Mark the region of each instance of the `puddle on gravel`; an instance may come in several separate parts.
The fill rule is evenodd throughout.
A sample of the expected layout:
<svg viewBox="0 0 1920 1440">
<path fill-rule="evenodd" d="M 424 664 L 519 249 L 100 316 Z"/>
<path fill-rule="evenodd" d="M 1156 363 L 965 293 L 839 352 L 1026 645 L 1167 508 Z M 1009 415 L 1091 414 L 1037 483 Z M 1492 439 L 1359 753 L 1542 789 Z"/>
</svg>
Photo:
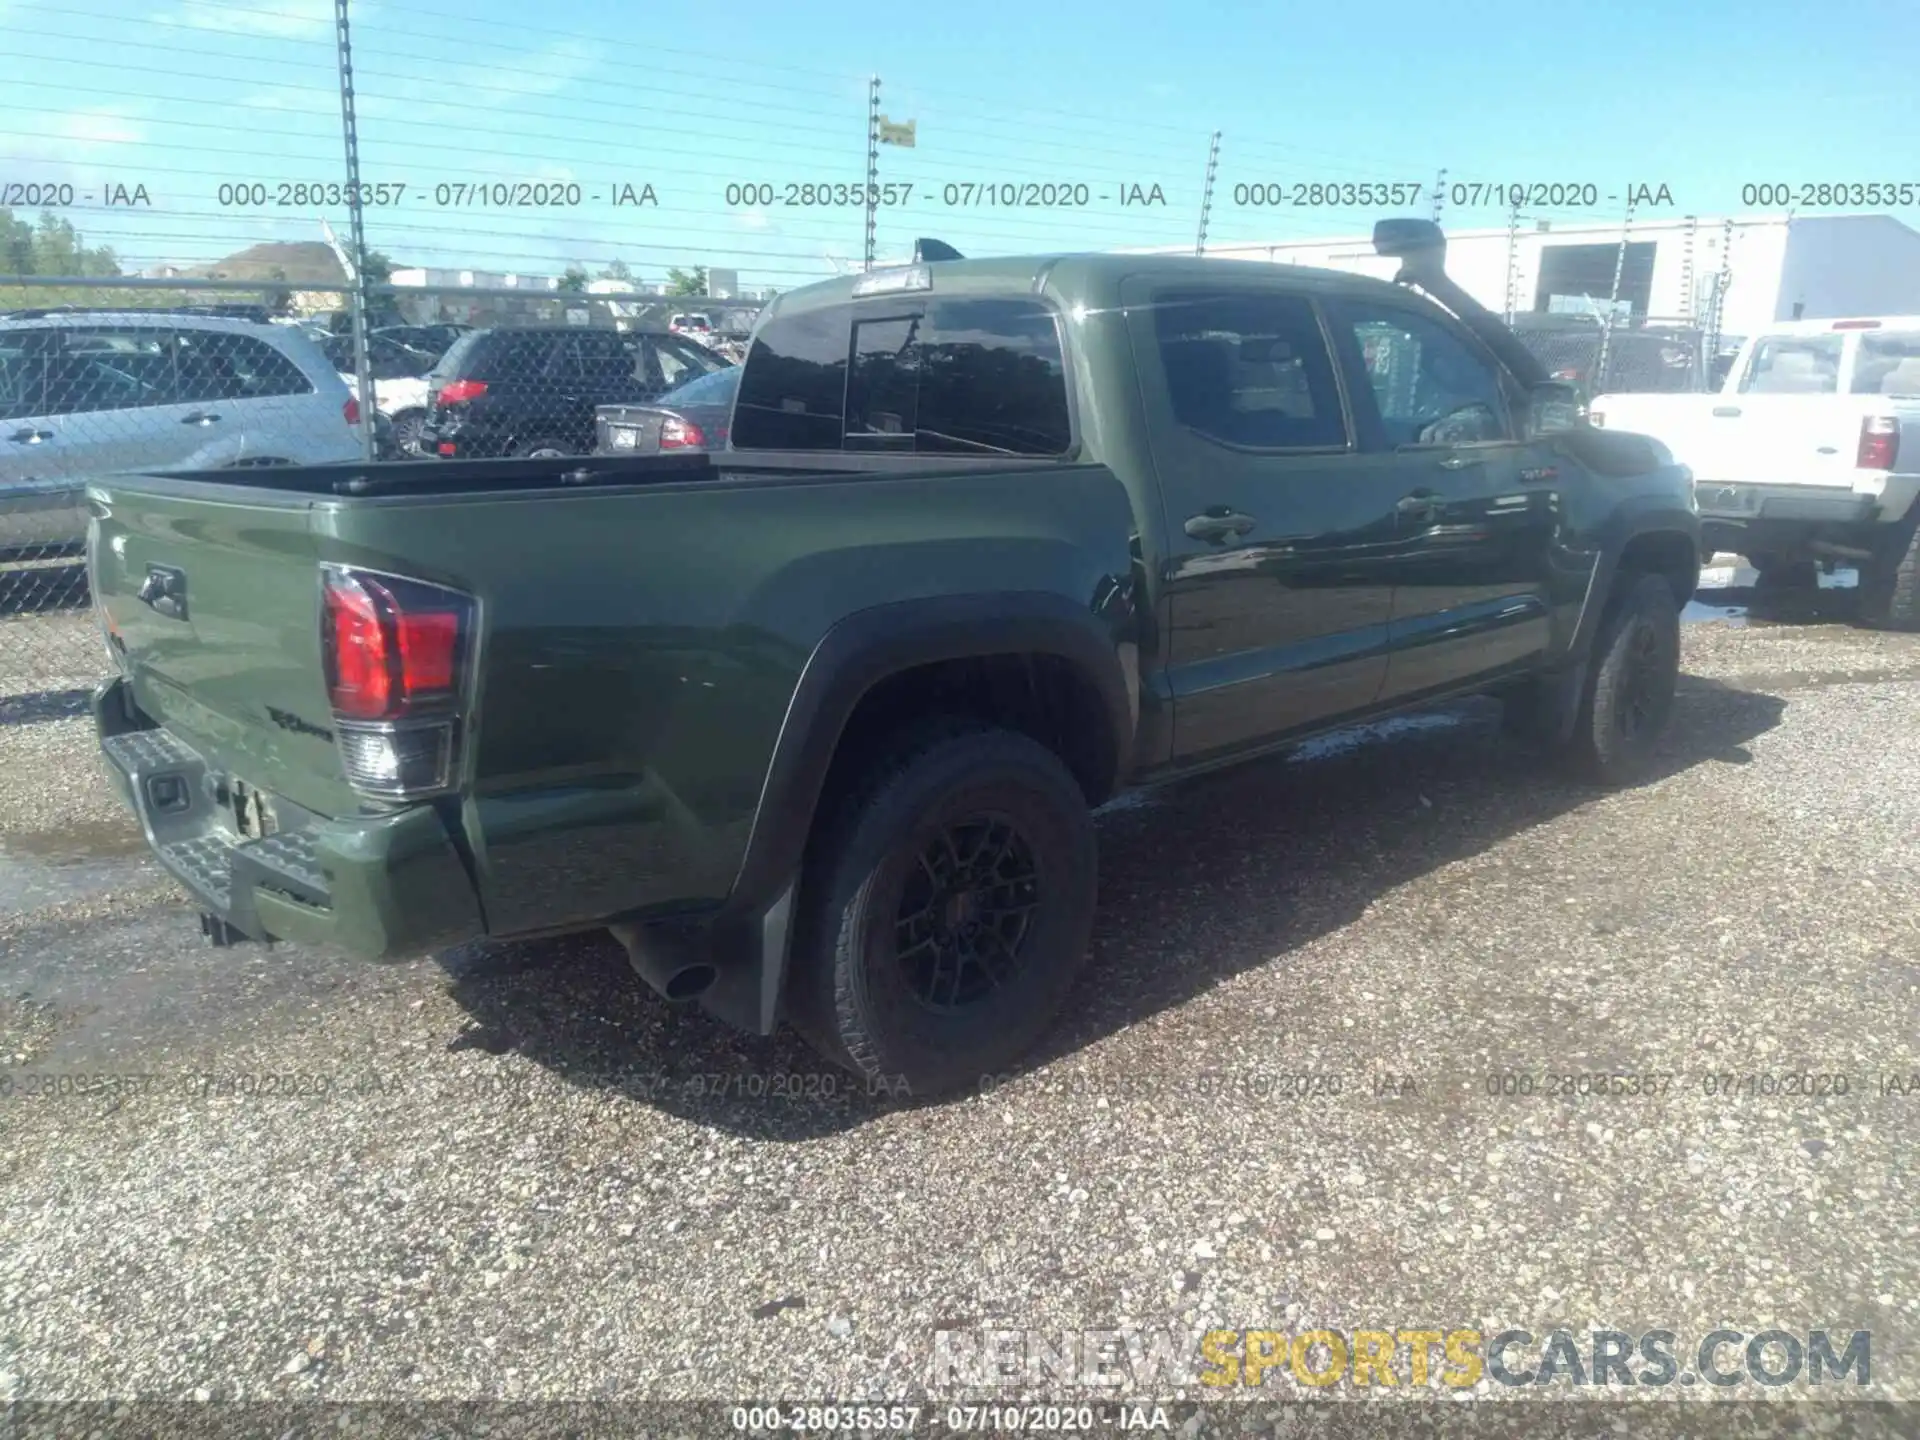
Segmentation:
<svg viewBox="0 0 1920 1440">
<path fill-rule="evenodd" d="M 1748 602 L 1758 578 L 1757 571 L 1742 563 L 1712 563 L 1701 569 L 1699 590 L 1682 610 L 1682 623 L 1719 623 L 1734 628 L 1756 625 L 1804 623 L 1806 618 L 1782 616 L 1779 620 L 1751 615 Z M 1837 566 L 1832 573 L 1818 574 L 1818 589 L 1846 591 L 1858 588 L 1858 574 L 1852 567 Z M 1736 603 L 1724 603 L 1719 593 L 1737 591 L 1740 597 Z"/>
<path fill-rule="evenodd" d="M 24 913 L 94 895 L 107 894 L 149 877 L 154 867 L 141 833 L 128 822 L 84 822 L 59 831 L 0 836 L 0 913 Z"/>
</svg>

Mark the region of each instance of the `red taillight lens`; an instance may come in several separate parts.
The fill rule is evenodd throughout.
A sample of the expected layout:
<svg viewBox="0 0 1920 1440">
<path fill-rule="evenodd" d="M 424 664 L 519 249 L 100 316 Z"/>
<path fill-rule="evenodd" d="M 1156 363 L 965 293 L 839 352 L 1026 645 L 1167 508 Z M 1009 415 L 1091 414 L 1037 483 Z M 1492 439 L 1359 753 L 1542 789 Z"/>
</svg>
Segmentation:
<svg viewBox="0 0 1920 1440">
<path fill-rule="evenodd" d="M 323 646 L 325 678 L 335 716 L 351 720 L 390 720 L 452 706 L 459 698 L 462 666 L 473 609 L 471 598 L 436 586 L 329 566 L 323 576 Z"/>
<path fill-rule="evenodd" d="M 447 457 L 455 456 L 457 449 L 455 442 L 438 442 L 436 448 L 439 455 Z"/>
<path fill-rule="evenodd" d="M 1877 320 L 1844 320 L 1835 322 L 1831 327 L 1834 331 L 1881 329 L 1881 322 Z"/>
<path fill-rule="evenodd" d="M 1899 436 L 1899 420 L 1890 416 L 1871 416 L 1863 419 L 1856 459 L 1857 468 L 1892 470 L 1897 459 Z"/>
<path fill-rule="evenodd" d="M 664 449 L 704 446 L 707 439 L 698 424 L 677 417 L 669 417 L 663 422 L 660 438 L 660 449 Z"/>
<path fill-rule="evenodd" d="M 348 425 L 359 425 L 361 414 L 358 399 L 350 395 L 343 405 L 343 416 Z"/>
<path fill-rule="evenodd" d="M 457 380 L 441 388 L 437 395 L 437 402 L 442 405 L 452 405 L 466 402 L 483 395 L 488 391 L 487 382 L 471 380 Z"/>
</svg>

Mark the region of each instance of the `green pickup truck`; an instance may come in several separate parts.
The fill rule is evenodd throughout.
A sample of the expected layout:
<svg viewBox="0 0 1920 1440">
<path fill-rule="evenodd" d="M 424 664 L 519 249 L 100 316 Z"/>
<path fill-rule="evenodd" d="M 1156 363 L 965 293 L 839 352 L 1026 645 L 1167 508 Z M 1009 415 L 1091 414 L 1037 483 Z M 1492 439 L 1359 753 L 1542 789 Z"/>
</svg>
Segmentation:
<svg viewBox="0 0 1920 1440">
<path fill-rule="evenodd" d="M 1317 732 L 1470 691 L 1499 693 L 1516 728 L 1612 785 L 1642 774 L 1675 692 L 1679 608 L 1698 582 L 1698 527 L 1688 472 L 1647 438 L 1592 429 L 1506 329 L 1447 280 L 1436 226 L 1390 220 L 1375 245 L 1401 261 L 1400 283 L 1299 268 L 1156 255 L 926 261 L 791 291 L 768 307 L 744 363 L 728 450 L 716 454 L 384 463 L 113 478 L 89 487 L 91 584 L 114 668 L 94 707 L 108 769 L 216 943 L 280 939 L 393 958 L 468 940 L 610 928 L 653 987 L 763 1035 L 786 1019 L 835 1062 L 920 1095 L 952 1090 L 1019 1057 L 1063 1006 L 1086 952 L 1097 892 L 1093 809 L 1124 788 L 1268 753 Z"/>
</svg>

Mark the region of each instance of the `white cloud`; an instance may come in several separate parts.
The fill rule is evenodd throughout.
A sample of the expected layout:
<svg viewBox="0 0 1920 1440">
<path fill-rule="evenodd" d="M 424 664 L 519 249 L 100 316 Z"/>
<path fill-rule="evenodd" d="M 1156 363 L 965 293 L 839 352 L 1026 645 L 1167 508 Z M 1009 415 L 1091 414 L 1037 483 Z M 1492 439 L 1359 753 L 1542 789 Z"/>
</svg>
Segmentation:
<svg viewBox="0 0 1920 1440">
<path fill-rule="evenodd" d="M 564 90 L 598 66 L 604 51 L 601 43 L 582 40 L 559 40 L 532 51 L 510 68 L 498 66 L 459 76 L 462 91 L 479 92 L 490 97 L 518 97 L 551 94 Z M 459 68 L 457 59 L 452 65 L 456 73 Z"/>
<path fill-rule="evenodd" d="M 143 145 L 149 134 L 140 121 L 140 107 L 107 104 L 59 111 L 11 112 L 8 123 L 21 127 L 0 150 L 7 158 L 30 161 L 38 167 L 64 167 L 91 172 L 106 163 L 126 163 L 129 148 Z M 53 176 L 40 172 L 32 178 L 49 181 Z"/>
<path fill-rule="evenodd" d="M 772 223 L 766 212 L 761 209 L 751 209 L 739 212 L 734 218 L 737 224 L 744 229 L 756 231 L 768 230 Z"/>
</svg>

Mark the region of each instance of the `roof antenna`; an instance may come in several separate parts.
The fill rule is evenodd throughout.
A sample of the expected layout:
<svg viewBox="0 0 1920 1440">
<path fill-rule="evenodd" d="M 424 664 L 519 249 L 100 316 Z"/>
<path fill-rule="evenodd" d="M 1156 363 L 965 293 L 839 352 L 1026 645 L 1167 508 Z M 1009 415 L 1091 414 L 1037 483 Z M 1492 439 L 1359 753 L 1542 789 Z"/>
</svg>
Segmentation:
<svg viewBox="0 0 1920 1440">
<path fill-rule="evenodd" d="M 923 237 L 916 240 L 913 258 L 914 263 L 960 260 L 964 258 L 956 249 L 942 241 L 932 238 Z"/>
</svg>

